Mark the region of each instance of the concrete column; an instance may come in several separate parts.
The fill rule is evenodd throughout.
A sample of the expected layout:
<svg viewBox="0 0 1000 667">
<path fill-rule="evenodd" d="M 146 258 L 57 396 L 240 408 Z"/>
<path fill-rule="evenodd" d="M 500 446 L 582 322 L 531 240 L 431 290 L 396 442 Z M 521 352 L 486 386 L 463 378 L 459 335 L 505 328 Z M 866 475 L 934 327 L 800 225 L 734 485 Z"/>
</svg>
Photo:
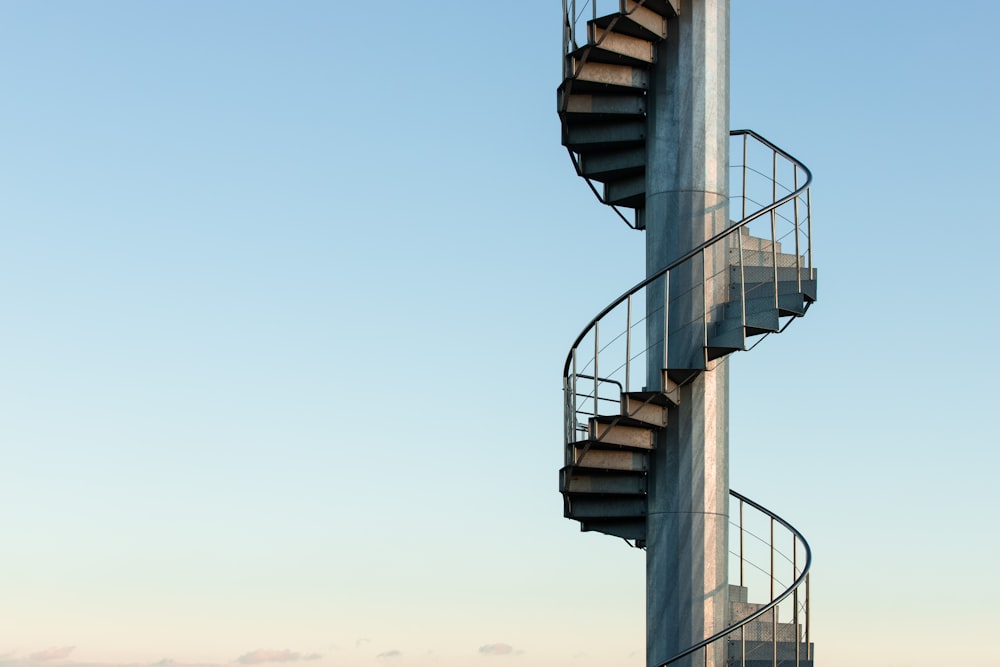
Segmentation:
<svg viewBox="0 0 1000 667">
<path fill-rule="evenodd" d="M 653 667 L 725 626 L 728 607 L 728 361 L 715 362 L 682 389 L 680 407 L 670 410 L 668 427 L 658 439 L 650 468 L 647 528 L 647 666 Z M 729 67 L 729 0 L 684 0 L 681 16 L 670 21 L 668 39 L 659 46 L 654 76 L 650 85 L 645 222 L 647 238 L 647 276 L 728 226 Z M 668 368 L 703 369 L 706 320 L 717 318 L 728 291 L 727 251 L 724 247 L 698 258 L 671 274 L 670 289 Z M 649 384 L 655 384 L 663 363 L 663 349 L 651 350 L 648 372 Z M 664 317 L 650 317 L 646 329 L 650 341 L 663 338 Z M 661 311 L 665 296 L 661 290 L 650 290 L 647 312 Z M 708 656 L 708 665 L 720 667 L 726 663 L 725 648 Z M 705 665 L 703 654 L 681 664 Z"/>
</svg>

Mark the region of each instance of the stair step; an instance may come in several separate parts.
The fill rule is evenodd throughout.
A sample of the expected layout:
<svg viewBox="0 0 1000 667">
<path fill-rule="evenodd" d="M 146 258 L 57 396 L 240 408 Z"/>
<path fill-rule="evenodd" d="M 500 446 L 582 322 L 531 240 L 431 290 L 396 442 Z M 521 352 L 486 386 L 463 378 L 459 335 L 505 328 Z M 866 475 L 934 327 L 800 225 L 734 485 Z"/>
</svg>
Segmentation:
<svg viewBox="0 0 1000 667">
<path fill-rule="evenodd" d="M 751 235 L 748 228 L 745 226 L 740 229 L 742 238 L 741 243 L 744 250 L 771 251 L 773 245 L 776 246 L 776 251 L 781 253 L 781 242 L 772 242 L 770 238 L 764 238 Z M 735 241 L 732 243 L 735 245 Z"/>
<path fill-rule="evenodd" d="M 649 460 L 648 449 L 639 449 L 607 444 L 602 442 L 587 441 L 573 442 L 573 454 L 574 464 L 582 468 L 627 471 L 648 471 Z"/>
<path fill-rule="evenodd" d="M 578 520 L 585 519 L 639 518 L 646 516 L 647 502 L 644 496 L 575 495 L 570 497 L 564 495 L 564 516 Z"/>
<path fill-rule="evenodd" d="M 658 41 L 667 38 L 667 21 L 665 16 L 647 7 L 638 5 L 634 0 L 622 0 L 622 12 L 600 17 L 591 21 L 598 28 L 614 30 L 619 33 L 652 41 Z"/>
<path fill-rule="evenodd" d="M 566 94 L 566 87 L 560 87 L 558 94 L 558 107 L 561 115 L 572 120 L 589 121 L 622 118 L 645 118 L 646 100 L 644 95 L 626 94 L 594 94 L 574 93 Z"/>
<path fill-rule="evenodd" d="M 715 323 L 715 330 L 712 337 L 724 335 L 731 331 L 739 331 L 745 327 L 745 335 L 752 336 L 766 333 L 777 332 L 780 328 L 780 318 L 778 309 L 773 307 L 768 310 L 761 312 L 747 312 L 745 323 L 738 309 L 733 314 Z"/>
<path fill-rule="evenodd" d="M 650 425 L 655 428 L 662 428 L 668 424 L 668 408 L 671 404 L 661 392 L 630 392 L 622 395 L 622 414 Z"/>
<path fill-rule="evenodd" d="M 675 405 L 680 405 L 680 390 L 681 386 L 691 381 L 699 374 L 704 371 L 704 368 L 672 368 L 661 371 L 661 381 L 664 388 L 664 392 Z"/>
<path fill-rule="evenodd" d="M 581 522 L 581 530 L 585 532 L 599 532 L 621 538 L 642 541 L 646 540 L 646 519 L 641 518 L 599 519 L 589 519 Z"/>
<path fill-rule="evenodd" d="M 681 0 L 644 0 L 644 6 L 655 11 L 663 16 L 670 17 L 678 16 L 681 11 Z"/>
<path fill-rule="evenodd" d="M 585 177 L 600 182 L 605 182 L 639 174 L 644 174 L 646 157 L 646 151 L 645 146 L 637 146 L 620 150 L 597 153 L 590 153 L 581 157 L 580 162 L 581 171 Z"/>
<path fill-rule="evenodd" d="M 654 47 L 651 41 L 604 29 L 591 22 L 588 25 L 588 36 L 589 44 L 578 50 L 586 53 L 588 61 L 630 64 L 641 66 L 652 64 L 654 60 Z"/>
<path fill-rule="evenodd" d="M 788 307 L 792 310 L 798 308 L 797 302 L 800 298 L 805 302 L 810 303 L 816 301 L 816 280 L 803 280 L 799 283 L 793 280 L 779 281 L 777 286 L 778 292 L 779 306 L 783 308 Z M 773 298 L 775 287 L 773 280 L 765 281 L 747 281 L 742 285 L 742 289 L 748 299 L 763 298 Z M 740 297 L 741 285 L 737 280 L 730 284 L 729 297 L 731 301 L 738 301 Z M 802 313 L 790 312 L 784 314 L 800 314 Z M 787 296 L 788 300 L 783 299 Z"/>
<path fill-rule="evenodd" d="M 644 90 L 648 88 L 649 80 L 649 73 L 645 68 L 626 65 L 581 60 L 573 58 L 573 92 L 579 92 L 578 88 L 581 83 L 597 84 L 603 88 L 611 90 L 618 89 L 626 91 L 631 90 Z"/>
<path fill-rule="evenodd" d="M 807 266 L 805 257 L 777 251 L 773 252 L 769 250 L 751 250 L 744 248 L 742 254 L 743 266 L 768 267 L 773 267 L 776 262 L 779 267 L 798 267 L 803 268 Z M 740 249 L 731 247 L 729 253 L 731 266 L 740 266 Z"/>
<path fill-rule="evenodd" d="M 626 176 L 616 180 L 609 180 L 604 183 L 604 201 L 608 204 L 625 207 L 636 208 L 641 208 L 645 206 L 645 172 L 630 176 Z"/>
<path fill-rule="evenodd" d="M 717 359 L 736 351 L 746 350 L 746 340 L 742 331 L 738 329 L 734 329 L 721 334 L 714 335 L 710 338 L 706 347 L 706 358 L 709 360 Z"/>
<path fill-rule="evenodd" d="M 592 439 L 611 444 L 624 445 L 636 448 L 651 449 L 654 445 L 654 429 L 641 421 L 621 416 L 601 416 L 589 418 L 589 425 L 590 433 Z"/>
<path fill-rule="evenodd" d="M 643 144 L 646 132 L 646 125 L 645 120 L 622 120 L 609 123 L 572 123 L 565 128 L 563 144 L 572 150 L 579 152 L 616 150 Z"/>
<path fill-rule="evenodd" d="M 776 308 L 773 292 L 773 283 L 769 283 L 772 289 L 766 290 L 766 295 L 755 297 L 751 296 L 754 292 L 745 299 L 745 305 L 748 318 L 752 315 L 760 313 L 769 313 L 776 310 L 778 317 L 791 316 L 801 316 L 805 312 L 803 295 L 799 293 L 793 293 L 779 294 Z M 740 289 L 731 290 L 732 299 L 725 304 L 724 319 L 742 319 L 742 314 L 740 296 Z"/>
<path fill-rule="evenodd" d="M 577 466 L 568 466 L 560 469 L 560 491 L 565 494 L 599 494 L 622 495 L 644 495 L 646 491 L 646 474 L 642 472 L 581 468 Z"/>
<path fill-rule="evenodd" d="M 797 285 L 797 279 L 801 279 L 803 283 L 810 281 L 815 282 L 816 276 L 815 269 L 784 267 L 763 266 L 730 266 L 730 283 L 738 286 L 741 280 L 746 284 L 769 283 L 773 285 L 776 273 L 779 283 L 790 285 Z M 784 291 L 790 292 L 799 291 L 797 288 Z"/>
</svg>

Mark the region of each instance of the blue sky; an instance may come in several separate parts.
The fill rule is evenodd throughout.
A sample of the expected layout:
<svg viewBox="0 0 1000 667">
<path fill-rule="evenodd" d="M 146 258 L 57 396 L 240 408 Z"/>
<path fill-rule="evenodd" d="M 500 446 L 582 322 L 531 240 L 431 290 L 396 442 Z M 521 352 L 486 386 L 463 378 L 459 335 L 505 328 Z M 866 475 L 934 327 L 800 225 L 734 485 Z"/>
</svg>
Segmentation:
<svg viewBox="0 0 1000 667">
<path fill-rule="evenodd" d="M 0 300 L 0 530 L 0 665 L 308 662 L 319 667 L 458 665 L 504 660 L 522 665 L 643 665 L 643 554 L 561 518 L 556 472 L 561 462 L 560 370 L 569 344 L 594 313 L 643 275 L 643 241 L 594 200 L 560 146 L 554 93 L 560 74 L 560 3 L 17 2 L 0 1 Z M 921 666 L 963 662 L 1000 665 L 987 643 L 1000 588 L 989 567 L 1000 547 L 992 491 L 997 455 L 994 254 L 1000 240 L 994 203 L 997 93 L 996 4 L 882 1 L 859 6 L 762 0 L 732 3 L 732 125 L 755 129 L 804 161 L 814 172 L 813 206 L 820 300 L 801 323 L 732 362 L 732 486 L 779 512 L 803 530 L 814 548 L 814 639 L 825 664 Z"/>
</svg>

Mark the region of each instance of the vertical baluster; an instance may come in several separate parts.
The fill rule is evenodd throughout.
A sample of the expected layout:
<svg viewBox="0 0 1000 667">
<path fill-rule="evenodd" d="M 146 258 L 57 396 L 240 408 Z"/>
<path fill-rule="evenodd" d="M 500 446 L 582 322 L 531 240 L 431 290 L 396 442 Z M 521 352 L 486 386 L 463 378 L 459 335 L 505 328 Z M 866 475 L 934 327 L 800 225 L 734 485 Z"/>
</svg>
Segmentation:
<svg viewBox="0 0 1000 667">
<path fill-rule="evenodd" d="M 770 601 L 775 598 L 774 582 L 775 583 L 775 546 L 774 542 L 775 520 L 772 516 L 770 520 Z"/>
<path fill-rule="evenodd" d="M 810 280 L 812 277 L 812 255 L 811 232 L 811 224 L 812 220 L 811 213 L 811 189 L 806 189 L 806 196 L 807 234 L 807 268 L 810 274 Z"/>
<path fill-rule="evenodd" d="M 774 601 L 775 595 L 775 528 L 775 520 L 773 515 L 770 520 L 770 600 Z M 777 667 L 777 621 L 778 607 L 776 604 L 772 609 L 772 638 L 773 660 L 773 667 Z"/>
<path fill-rule="evenodd" d="M 596 419 L 598 415 L 599 365 L 599 321 L 594 326 L 594 385 L 593 408 L 593 414 Z M 591 437 L 596 437 L 596 425 L 595 428 L 595 434 Z"/>
<path fill-rule="evenodd" d="M 741 220 L 746 219 L 747 215 L 746 209 L 747 205 L 747 156 L 748 134 L 743 134 L 743 149 L 742 178 L 742 195 L 743 199 L 742 204 L 742 215 Z"/>
<path fill-rule="evenodd" d="M 626 350 L 625 371 L 626 375 L 625 382 L 625 391 L 627 394 L 630 390 L 630 377 L 631 355 L 631 330 L 632 308 L 632 296 L 630 293 L 627 300 L 626 343 Z"/>
<path fill-rule="evenodd" d="M 579 398 L 577 383 L 577 354 L 578 348 L 574 347 L 572 351 L 572 376 L 571 380 L 572 388 L 572 398 L 573 410 L 572 423 L 574 438 L 578 434 L 577 425 L 578 402 Z"/>
<path fill-rule="evenodd" d="M 800 647 L 801 639 L 799 633 L 799 589 L 797 585 L 793 592 L 793 620 L 795 647 L 795 667 L 801 667 L 800 662 Z M 797 556 L 797 537 L 793 532 L 793 568 L 792 579 L 794 580 L 798 577 Z"/>
<path fill-rule="evenodd" d="M 778 623 L 777 619 L 778 617 L 778 607 L 777 605 L 772 608 L 772 667 L 778 667 L 777 631 Z"/>
<path fill-rule="evenodd" d="M 739 568 L 740 584 L 741 587 L 745 586 L 744 573 L 744 564 L 745 558 L 744 545 L 745 547 L 744 536 L 745 532 L 744 525 L 744 501 L 740 498 L 739 505 L 739 534 L 740 556 Z"/>
<path fill-rule="evenodd" d="M 744 256 L 742 238 L 742 229 L 737 234 L 739 258 L 740 282 L 740 295 L 741 313 L 743 337 L 744 347 L 746 344 L 746 332 L 747 320 L 745 270 Z"/>
<path fill-rule="evenodd" d="M 740 553 L 740 584 L 741 588 L 745 586 L 744 572 L 745 554 L 744 550 L 745 546 L 744 535 L 745 535 L 744 518 L 744 501 L 740 498 L 739 505 L 739 531 Z M 746 625 L 741 626 L 741 667 L 746 667 Z"/>
<path fill-rule="evenodd" d="M 777 241 L 777 232 L 776 228 L 777 218 L 777 209 L 772 207 L 771 212 L 772 254 L 774 285 L 774 300 L 775 308 L 778 308 L 778 293 L 779 295 L 778 282 Z M 777 167 L 777 151 L 772 151 L 772 204 L 778 200 L 777 191 L 778 182 Z"/>
<path fill-rule="evenodd" d="M 703 327 L 703 337 L 702 344 L 706 349 L 708 345 L 708 336 L 707 332 L 708 326 L 708 280 L 709 276 L 707 266 L 707 250 L 701 251 L 702 267 L 702 287 L 703 315 L 702 319 Z"/>
<path fill-rule="evenodd" d="M 799 196 L 797 193 L 794 199 L 794 223 L 795 245 L 795 264 L 796 270 L 797 292 L 802 293 L 801 276 L 800 242 L 799 237 Z M 793 164 L 794 177 L 793 182 L 794 191 L 798 191 L 798 164 Z"/>
<path fill-rule="evenodd" d="M 668 360 L 669 316 L 670 273 L 668 271 L 664 277 L 664 299 L 663 314 L 664 319 L 663 340 L 663 364 L 662 368 L 665 370 L 669 369 Z M 662 391 L 666 391 L 665 378 L 661 378 L 665 374 L 661 372 L 661 376 L 660 382 Z M 649 383 L 649 377 L 646 382 Z"/>
<path fill-rule="evenodd" d="M 811 574 L 807 574 L 805 582 L 806 592 L 805 621 L 805 633 L 806 653 L 807 663 L 808 667 L 812 667 L 813 663 L 812 647 L 810 641 L 810 606 L 811 602 L 810 583 Z"/>
</svg>

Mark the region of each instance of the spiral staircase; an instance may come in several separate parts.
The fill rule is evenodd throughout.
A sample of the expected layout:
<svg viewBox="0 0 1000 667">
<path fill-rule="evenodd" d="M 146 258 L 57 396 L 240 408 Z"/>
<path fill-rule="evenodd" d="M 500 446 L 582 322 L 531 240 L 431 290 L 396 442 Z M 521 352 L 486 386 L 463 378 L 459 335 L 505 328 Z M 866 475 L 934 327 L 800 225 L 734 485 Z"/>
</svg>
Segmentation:
<svg viewBox="0 0 1000 667">
<path fill-rule="evenodd" d="M 658 433 L 668 428 L 668 411 L 680 401 L 680 388 L 716 360 L 738 350 L 747 350 L 804 315 L 816 298 L 816 269 L 812 266 L 810 193 L 811 173 L 802 163 L 753 131 L 731 132 L 730 211 L 740 215 L 730 226 L 620 296 L 592 319 L 572 345 L 564 366 L 565 464 L 559 475 L 565 517 L 579 521 L 582 530 L 614 535 L 641 549 L 645 543 L 648 469 Z M 668 38 L 668 22 L 682 11 L 680 0 L 620 0 L 605 13 L 599 12 L 598 0 L 564 0 L 564 79 L 557 92 L 563 140 L 575 167 L 601 202 L 610 206 L 629 227 L 643 230 L 646 177 L 646 96 L 658 42 Z M 730 556 L 730 585 L 729 626 L 664 662 L 661 667 L 689 660 L 721 649 L 730 664 L 745 667 L 789 665 L 813 667 L 809 625 L 809 547 L 799 532 L 777 515 L 739 494 L 731 491 L 730 544 L 740 544 Z M 704 346 L 703 358 L 682 368 L 669 368 L 666 363 L 670 334 L 699 326 Z M 671 321 L 672 300 L 680 297 L 702 304 L 687 321 Z M 669 296 L 671 275 L 700 276 L 690 294 Z M 663 318 L 662 328 L 646 328 L 650 318 Z M 647 340 L 648 331 L 664 331 L 663 340 Z M 749 595 L 767 595 L 766 602 L 750 603 Z M 649 359 L 662 354 L 662 365 Z"/>
</svg>

